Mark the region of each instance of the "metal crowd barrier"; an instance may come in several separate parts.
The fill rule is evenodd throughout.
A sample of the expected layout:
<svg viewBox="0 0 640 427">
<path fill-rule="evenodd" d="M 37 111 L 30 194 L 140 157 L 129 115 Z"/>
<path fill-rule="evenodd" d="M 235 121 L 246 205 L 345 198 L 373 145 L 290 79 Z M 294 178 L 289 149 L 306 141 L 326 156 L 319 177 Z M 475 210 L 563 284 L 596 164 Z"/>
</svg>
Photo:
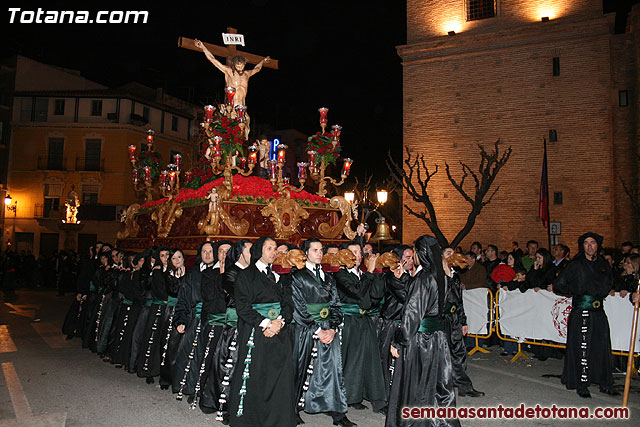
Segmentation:
<svg viewBox="0 0 640 427">
<path fill-rule="evenodd" d="M 495 294 L 489 289 L 487 289 L 488 296 L 487 301 L 488 304 L 487 311 L 488 335 L 467 334 L 467 337 L 475 338 L 475 345 L 472 349 L 468 351 L 468 355 L 472 355 L 479 351 L 482 353 L 489 353 L 491 351 L 479 345 L 479 339 L 487 339 L 491 337 L 495 331 L 497 337 L 502 341 L 514 342 L 518 344 L 518 348 L 517 352 L 509 361 L 514 362 L 519 359 L 530 360 L 531 356 L 526 355 L 522 350 L 522 344 L 565 349 L 567 345 L 563 344 L 550 342 L 544 342 L 534 339 L 530 339 L 526 338 L 522 341 L 517 339 L 505 336 L 500 333 L 500 317 L 498 300 L 498 296 L 501 289 L 498 289 Z M 615 355 L 628 357 L 629 352 L 612 350 L 612 354 Z M 640 355 L 634 353 L 633 375 L 637 374 L 636 365 L 635 361 Z"/>
</svg>

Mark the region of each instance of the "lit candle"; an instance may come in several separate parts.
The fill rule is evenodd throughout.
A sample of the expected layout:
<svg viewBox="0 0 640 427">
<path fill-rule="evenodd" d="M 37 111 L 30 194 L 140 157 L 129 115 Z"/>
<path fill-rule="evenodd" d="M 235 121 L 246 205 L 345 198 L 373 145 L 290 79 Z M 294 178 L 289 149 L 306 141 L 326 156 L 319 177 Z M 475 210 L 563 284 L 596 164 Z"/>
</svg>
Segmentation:
<svg viewBox="0 0 640 427">
<path fill-rule="evenodd" d="M 167 185 L 167 181 L 168 171 L 165 170 L 161 172 L 159 183 L 161 187 L 165 187 Z"/>
<path fill-rule="evenodd" d="M 216 136 L 213 138 L 214 142 L 214 149 L 213 147 L 214 152 L 219 152 L 220 150 L 220 144 L 222 141 L 222 137 L 218 136 Z"/>
<path fill-rule="evenodd" d="M 240 165 L 239 167 L 244 170 L 246 168 L 247 160 L 245 157 L 241 157 L 239 160 Z"/>
<path fill-rule="evenodd" d="M 192 172 L 191 171 L 187 171 L 186 173 L 185 171 L 185 182 L 187 182 L 191 181 L 192 176 Z"/>
<path fill-rule="evenodd" d="M 270 180 L 274 181 L 277 180 L 277 161 L 273 160 L 272 159 L 269 163 Z"/>
<path fill-rule="evenodd" d="M 150 168 L 149 166 L 145 166 L 144 169 L 144 176 L 145 182 L 150 182 L 151 179 L 150 174 Z"/>
<path fill-rule="evenodd" d="M 246 121 L 245 115 L 246 107 L 247 106 L 241 105 L 237 105 L 236 104 L 235 109 L 237 116 L 237 121 L 241 123 L 245 123 Z"/>
<path fill-rule="evenodd" d="M 138 181 L 138 171 L 135 167 L 133 170 L 132 168 L 132 176 L 134 185 L 137 185 Z"/>
<path fill-rule="evenodd" d="M 176 170 L 178 170 L 179 172 L 181 165 L 181 158 L 182 158 L 181 154 L 176 154 L 174 155 L 174 159 Z"/>
<path fill-rule="evenodd" d="M 150 129 L 147 132 L 147 144 L 152 145 L 153 145 L 154 141 L 154 131 Z"/>
<path fill-rule="evenodd" d="M 212 105 L 208 105 L 204 107 L 205 113 L 205 121 L 208 123 L 212 121 L 213 119 L 213 114 L 215 110 L 215 107 Z"/>
<path fill-rule="evenodd" d="M 345 158 L 343 162 L 343 166 L 341 175 L 346 177 L 347 176 L 349 175 L 350 169 L 353 163 L 353 160 L 349 158 Z"/>
<path fill-rule="evenodd" d="M 334 147 L 340 142 L 340 136 L 342 128 L 340 125 L 335 124 L 331 127 L 332 129 L 332 134 L 333 134 L 332 138 L 332 142 L 335 142 Z"/>
<path fill-rule="evenodd" d="M 306 180 L 307 174 L 307 169 L 308 163 L 304 162 L 298 162 L 297 165 L 299 169 L 298 170 L 298 177 L 299 181 Z"/>
<path fill-rule="evenodd" d="M 232 106 L 233 104 L 234 99 L 236 91 L 237 90 L 233 87 L 229 87 L 231 86 L 225 88 L 225 89 L 227 96 L 227 105 Z"/>
<path fill-rule="evenodd" d="M 315 150 L 311 150 L 307 153 L 309 156 L 309 160 L 311 165 L 315 165 L 316 163 L 316 157 L 317 153 Z"/>
<path fill-rule="evenodd" d="M 320 123 L 321 125 L 324 124 L 326 125 L 327 121 L 327 114 L 329 110 L 329 109 L 325 107 L 322 107 L 318 109 L 318 111 L 320 114 Z"/>
<path fill-rule="evenodd" d="M 134 161 L 135 159 L 136 145 L 129 145 L 128 148 L 129 153 L 129 157 L 130 161 Z"/>
<path fill-rule="evenodd" d="M 279 144 L 277 148 L 277 161 L 282 164 L 285 162 L 287 145 L 285 144 Z"/>
<path fill-rule="evenodd" d="M 257 164 L 257 152 L 258 150 L 255 144 L 254 144 L 249 147 L 249 159 L 248 161 L 250 165 L 254 165 Z"/>
<path fill-rule="evenodd" d="M 172 187 L 175 181 L 176 176 L 176 172 L 177 171 L 173 170 L 169 173 L 169 178 L 170 184 Z"/>
</svg>

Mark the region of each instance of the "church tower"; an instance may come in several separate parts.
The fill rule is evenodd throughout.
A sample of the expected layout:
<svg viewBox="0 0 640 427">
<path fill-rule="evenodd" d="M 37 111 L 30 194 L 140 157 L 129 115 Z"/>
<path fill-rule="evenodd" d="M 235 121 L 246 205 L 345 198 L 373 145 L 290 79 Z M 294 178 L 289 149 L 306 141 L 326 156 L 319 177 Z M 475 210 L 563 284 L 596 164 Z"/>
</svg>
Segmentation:
<svg viewBox="0 0 640 427">
<path fill-rule="evenodd" d="M 575 254 L 578 236 L 589 230 L 602 234 L 608 247 L 637 237 L 631 200 L 623 188 L 620 177 L 632 186 L 637 183 L 637 142 L 635 100 L 635 58 L 631 34 L 614 34 L 614 14 L 603 15 L 602 0 L 407 0 L 407 45 L 397 47 L 403 62 L 404 145 L 413 152 L 424 154 L 429 166 L 438 164 L 441 169 L 431 180 L 428 188 L 444 233 L 451 240 L 464 224 L 471 207 L 450 184 L 444 172 L 445 161 L 449 164 L 454 177 L 461 176 L 460 160 L 477 169 L 480 158 L 478 144 L 490 149 L 499 138 L 503 148 L 511 146 L 514 152 L 494 183 L 500 190 L 479 216 L 475 226 L 462 244 L 466 251 L 472 241 L 497 244 L 500 249 L 510 249 L 512 241 L 538 240 L 541 246 L 547 246 L 547 233 L 537 215 L 544 139 L 548 140 L 549 200 L 551 221 L 561 221 L 560 243 L 568 244 Z M 428 230 L 423 221 L 405 212 L 403 241 L 411 241 Z M 405 199 L 414 209 L 422 210 L 420 205 L 409 200 Z"/>
</svg>

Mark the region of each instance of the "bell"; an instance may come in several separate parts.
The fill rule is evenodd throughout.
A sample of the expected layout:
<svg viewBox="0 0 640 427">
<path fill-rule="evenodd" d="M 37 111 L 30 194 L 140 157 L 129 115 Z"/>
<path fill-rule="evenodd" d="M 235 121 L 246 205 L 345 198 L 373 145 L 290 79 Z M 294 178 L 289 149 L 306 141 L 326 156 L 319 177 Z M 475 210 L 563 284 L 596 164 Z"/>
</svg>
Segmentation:
<svg viewBox="0 0 640 427">
<path fill-rule="evenodd" d="M 378 241 L 391 240 L 392 238 L 390 234 L 390 229 L 388 224 L 386 223 L 384 218 L 376 219 L 377 226 L 375 236 L 371 238 L 371 241 Z"/>
</svg>

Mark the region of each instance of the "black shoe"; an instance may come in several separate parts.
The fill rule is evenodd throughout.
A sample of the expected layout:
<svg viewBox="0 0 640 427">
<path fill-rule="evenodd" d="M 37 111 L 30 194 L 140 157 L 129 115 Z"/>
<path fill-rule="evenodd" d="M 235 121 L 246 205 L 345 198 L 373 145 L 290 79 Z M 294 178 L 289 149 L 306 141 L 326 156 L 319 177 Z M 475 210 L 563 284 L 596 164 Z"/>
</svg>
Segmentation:
<svg viewBox="0 0 640 427">
<path fill-rule="evenodd" d="M 345 427 L 357 427 L 357 424 L 354 423 L 349 420 L 346 415 L 344 417 L 337 421 L 333 421 L 333 425 Z"/>
<path fill-rule="evenodd" d="M 504 351 L 500 353 L 500 356 L 508 356 L 509 354 L 508 352 Z"/>
<path fill-rule="evenodd" d="M 389 407 L 385 406 L 381 408 L 373 411 L 374 413 L 378 413 L 382 414 L 386 416 L 388 412 L 388 408 Z"/>
<path fill-rule="evenodd" d="M 349 404 L 348 406 L 353 408 L 357 410 L 363 410 L 368 409 L 368 407 L 361 403 L 355 403 L 353 404 Z"/>
<path fill-rule="evenodd" d="M 187 401 L 189 404 L 193 403 L 194 399 L 194 395 L 189 395 Z"/>
<path fill-rule="evenodd" d="M 600 387 L 600 392 L 605 393 L 611 396 L 620 396 L 620 393 L 616 391 L 611 387 Z"/>
<path fill-rule="evenodd" d="M 223 420 L 220 422 L 224 425 L 229 425 L 229 415 L 228 413 L 224 413 L 223 416 Z"/>
<path fill-rule="evenodd" d="M 154 378 L 152 377 L 147 377 L 146 379 L 146 383 L 149 384 L 153 384 L 154 382 Z"/>
<path fill-rule="evenodd" d="M 585 398 L 591 398 L 591 395 L 588 389 L 577 389 L 577 393 L 580 397 Z"/>
<path fill-rule="evenodd" d="M 118 368 L 123 368 L 123 365 L 121 364 L 115 364 L 114 367 L 120 369 Z"/>
<path fill-rule="evenodd" d="M 160 386 L 161 390 L 167 390 L 169 387 L 169 385 L 162 385 Z"/>
<path fill-rule="evenodd" d="M 72 335 L 67 335 L 65 339 L 66 340 L 70 340 L 74 338 L 74 336 Z"/>
<path fill-rule="evenodd" d="M 298 425 L 305 424 L 305 423 L 300 416 L 300 415 L 298 412 L 296 415 L 296 425 Z"/>
<path fill-rule="evenodd" d="M 485 393 L 480 391 L 478 391 L 473 388 L 469 389 L 463 390 L 458 389 L 458 397 L 481 397 L 485 395 Z"/>
</svg>

